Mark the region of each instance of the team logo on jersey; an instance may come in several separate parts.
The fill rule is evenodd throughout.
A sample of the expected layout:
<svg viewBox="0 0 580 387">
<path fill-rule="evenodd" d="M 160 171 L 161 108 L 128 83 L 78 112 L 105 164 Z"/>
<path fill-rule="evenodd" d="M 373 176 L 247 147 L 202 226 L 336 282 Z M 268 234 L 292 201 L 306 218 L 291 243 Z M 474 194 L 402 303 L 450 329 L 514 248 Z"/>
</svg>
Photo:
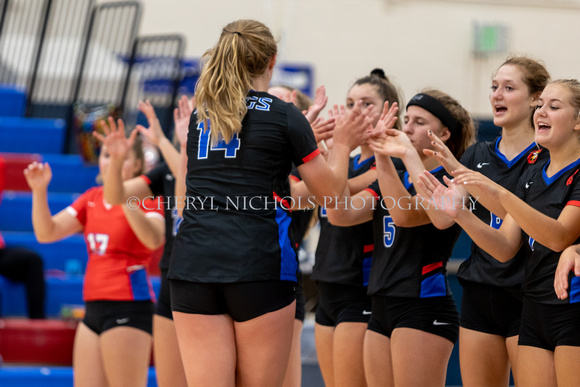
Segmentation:
<svg viewBox="0 0 580 387">
<path fill-rule="evenodd" d="M 527 160 L 528 164 L 533 164 L 537 161 L 538 157 L 542 150 L 541 149 L 537 149 L 529 153 Z"/>
<path fill-rule="evenodd" d="M 574 174 L 569 177 L 566 183 L 566 186 L 569 186 L 573 181 L 574 176 L 578 173 L 578 168 L 574 173 Z"/>
</svg>

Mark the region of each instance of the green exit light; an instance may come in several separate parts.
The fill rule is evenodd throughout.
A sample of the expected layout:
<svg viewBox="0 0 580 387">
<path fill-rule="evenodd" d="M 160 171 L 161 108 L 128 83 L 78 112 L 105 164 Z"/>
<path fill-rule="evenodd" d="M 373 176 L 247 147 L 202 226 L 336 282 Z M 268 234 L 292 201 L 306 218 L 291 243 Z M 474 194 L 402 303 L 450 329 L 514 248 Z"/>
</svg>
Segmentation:
<svg viewBox="0 0 580 387">
<path fill-rule="evenodd" d="M 506 52 L 506 27 L 502 25 L 489 25 L 475 24 L 475 28 L 474 51 L 479 54 L 500 53 Z"/>
</svg>

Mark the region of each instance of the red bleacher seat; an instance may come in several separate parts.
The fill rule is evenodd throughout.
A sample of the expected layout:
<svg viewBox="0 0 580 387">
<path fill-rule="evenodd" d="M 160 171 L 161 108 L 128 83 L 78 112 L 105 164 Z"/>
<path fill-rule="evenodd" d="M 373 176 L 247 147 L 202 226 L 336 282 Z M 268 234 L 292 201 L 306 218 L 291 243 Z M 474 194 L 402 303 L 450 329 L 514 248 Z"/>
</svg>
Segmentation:
<svg viewBox="0 0 580 387">
<path fill-rule="evenodd" d="M 23 174 L 24 169 L 31 163 L 35 161 L 39 162 L 43 161 L 41 155 L 37 154 L 0 153 L 0 156 L 5 160 L 5 183 L 4 190 L 23 191 L 30 191 Z"/>
<path fill-rule="evenodd" d="M 0 354 L 5 363 L 45 364 L 71 366 L 72 362 L 73 344 L 77 322 L 70 320 L 42 320 L 20 319 L 0 319 Z"/>
</svg>

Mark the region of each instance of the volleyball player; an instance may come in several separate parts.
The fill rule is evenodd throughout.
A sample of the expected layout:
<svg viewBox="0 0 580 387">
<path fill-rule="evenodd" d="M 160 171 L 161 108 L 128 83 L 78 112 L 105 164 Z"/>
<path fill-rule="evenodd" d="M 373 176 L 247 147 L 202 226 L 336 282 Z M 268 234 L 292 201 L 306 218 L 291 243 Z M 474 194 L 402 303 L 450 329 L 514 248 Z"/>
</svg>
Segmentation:
<svg viewBox="0 0 580 387">
<path fill-rule="evenodd" d="M 304 291 L 302 284 L 302 274 L 299 267 L 298 276 L 298 281 L 296 291 L 296 306 L 292 347 L 283 387 L 301 387 L 302 368 L 301 355 L 301 344 L 302 330 L 306 311 L 305 306 L 306 301 Z M 311 117 L 306 118 L 314 120 L 325 106 L 327 102 L 324 86 L 318 87 L 316 95 L 316 100 L 314 105 L 305 94 L 298 90 L 285 85 L 274 87 L 270 87 L 267 92 L 286 102 L 292 102 L 302 113 L 306 113 L 313 107 Z M 299 249 L 302 242 L 313 222 L 314 208 L 299 209 L 292 210 L 292 231 L 297 249 Z M 301 181 L 301 177 L 294 165 L 290 175 L 291 181 Z"/>
<path fill-rule="evenodd" d="M 288 235 L 291 220 L 287 211 L 290 206 L 288 176 L 293 162 L 313 194 L 319 197 L 341 197 L 346 183 L 349 153 L 364 139 L 372 117 L 362 113 L 361 103 L 337 125 L 334 135 L 335 142 L 328 164 L 319 153 L 312 131 L 305 117 L 294 105 L 286 103 L 267 93 L 276 59 L 276 43 L 269 29 L 261 23 L 250 20 L 239 20 L 225 26 L 216 46 L 204 55 L 202 71 L 196 89 L 196 110 L 191 118 L 187 149 L 187 204 L 184 210 L 184 219 L 176 237 L 169 270 L 173 314 L 187 379 L 190 385 L 239 386 L 280 386 L 284 379 L 292 340 L 297 262 L 294 244 Z"/>
<path fill-rule="evenodd" d="M 154 294 L 149 280 L 148 269 L 153 251 L 162 245 L 164 237 L 164 219 L 156 203 L 149 202 L 135 207 L 124 205 L 112 206 L 104 200 L 102 188 L 90 188 L 71 205 L 52 217 L 47 200 L 47 188 L 52 176 L 49 164 L 35 163 L 29 165 L 24 173 L 33 195 L 32 216 L 34 231 L 39 242 L 46 243 L 56 241 L 77 232 L 84 232 L 89 258 L 84 278 L 83 295 L 86 305 L 85 317 L 78 326 L 75 337 L 73 355 L 74 383 L 80 386 L 146 386 L 150 359 L 153 306 Z M 114 157 L 116 150 L 103 147 L 99 157 L 100 176 L 106 176 L 114 168 L 126 179 L 140 175 L 144 164 L 142 144 L 138 137 L 131 136 L 133 143 L 126 158 Z"/>
<path fill-rule="evenodd" d="M 162 387 L 167 386 L 175 387 L 187 385 L 181 359 L 171 311 L 169 284 L 167 278 L 170 257 L 173 245 L 173 241 L 182 218 L 177 214 L 176 199 L 174 194 L 176 181 L 172 169 L 176 170 L 180 157 L 174 146 L 165 136 L 153 107 L 149 102 L 140 102 L 138 107 L 148 120 L 149 127 L 137 126 L 137 130 L 147 138 L 150 142 L 161 150 L 164 160 L 144 175 L 123 181 L 120 175 L 110 174 L 105 178 L 104 191 L 105 200 L 113 204 L 121 204 L 132 198 L 143 200 L 154 197 L 163 197 L 165 201 L 160 209 L 164 210 L 165 220 L 165 243 L 162 256 L 159 263 L 160 273 L 160 291 L 153 318 L 153 347 L 157 384 Z M 183 96 L 174 112 L 175 132 L 175 138 L 179 140 L 183 152 L 186 143 L 189 119 L 194 106 Z M 122 130 L 117 130 L 115 123 L 111 122 L 110 128 L 113 133 L 105 137 L 96 135 L 106 144 L 113 144 L 118 141 L 123 142 L 127 141 Z"/>
<path fill-rule="evenodd" d="M 490 180 L 479 172 L 463 169 L 454 172 L 454 181 L 447 190 L 443 190 L 439 183 L 424 176 L 422 181 L 430 185 L 430 192 L 439 195 L 457 195 L 456 185 L 476 186 L 489 201 L 498 201 L 508 213 L 499 229 L 489 227 L 469 211 L 446 210 L 481 248 L 501 262 L 507 262 L 515 256 L 523 243 L 526 250 L 524 281 L 524 297 L 516 366 L 519 384 L 525 386 L 571 386 L 578 385 L 577 369 L 580 364 L 580 318 L 580 306 L 576 294 L 579 282 L 573 279 L 567 285 L 572 296 L 567 298 L 554 292 L 555 273 L 561 251 L 572 244 L 580 242 L 580 185 L 577 173 L 580 169 L 580 83 L 575 80 L 557 80 L 546 86 L 539 99 L 534 116 L 536 142 L 550 151 L 550 159 L 539 168 L 528 169 L 519 180 L 515 194 Z"/>
<path fill-rule="evenodd" d="M 407 106 L 403 131 L 392 129 L 398 106 L 394 103 L 389 110 L 386 105 L 374 136 L 368 142 L 375 153 L 378 178 L 367 190 L 351 197 L 347 207 L 337 206 L 328 211 L 329 219 L 333 224 L 345 226 L 373 220 L 374 248 L 368 291 L 372 298 L 372 312 L 364 342 L 364 364 L 368 386 L 444 386 L 448 360 L 458 335 L 458 315 L 446 278 L 446 265 L 460 230 L 450 222 L 444 223 L 441 216 L 418 204 L 416 182 L 422 170 L 431 170 L 440 180 L 446 173 L 437 160 L 427 157 L 421 150 L 430 147 L 429 131 L 436 132 L 458 158 L 474 139 L 474 125 L 469 115 L 456 100 L 437 90 L 427 90 L 412 97 Z M 394 155 L 403 160 L 406 170 L 397 171 L 391 159 Z"/>
<path fill-rule="evenodd" d="M 520 325 L 522 305 L 521 289 L 523 280 L 525 253 L 523 247 L 514 258 L 502 264 L 488 254 L 476 244 L 472 243 L 471 255 L 460 267 L 457 275 L 463 288 L 460 336 L 460 358 L 462 381 L 467 387 L 508 386 L 510 365 L 516 382 L 517 378 L 516 362 L 518 335 Z M 532 117 L 537 99 L 549 80 L 549 74 L 542 64 L 532 58 L 513 56 L 506 59 L 493 76 L 489 99 L 493 110 L 494 124 L 502 128 L 501 136 L 492 141 L 477 143 L 469 148 L 458 163 L 434 136 L 436 155 L 449 172 L 464 167 L 477 171 L 510 191 L 514 192 L 519 178 L 529 168 L 541 165 L 549 156 L 549 152 L 535 144 Z M 506 212 L 497 201 L 485 202 L 485 195 L 472 212 L 480 219 L 494 228 L 499 228 Z M 479 197 L 478 187 L 471 187 L 473 197 Z M 426 153 L 432 155 L 432 150 Z"/>
<path fill-rule="evenodd" d="M 332 225 L 328 222 L 325 209 L 322 205 L 319 209 L 320 234 L 311 278 L 317 282 L 318 298 L 316 313 L 315 338 L 317 355 L 320 367 L 326 386 L 366 386 L 363 361 L 363 348 L 364 336 L 371 312 L 371 298 L 366 294 L 373 250 L 372 221 L 349 227 L 340 227 Z M 373 126 L 377 123 L 385 101 L 399 102 L 396 89 L 381 69 L 375 69 L 370 74 L 355 81 L 347 94 L 346 105 L 347 110 L 353 108 L 355 103 L 360 101 L 378 114 Z M 360 145 L 361 153 L 350 158 L 348 187 L 350 192 L 357 193 L 364 189 L 376 179 L 375 158 L 367 143 Z"/>
</svg>

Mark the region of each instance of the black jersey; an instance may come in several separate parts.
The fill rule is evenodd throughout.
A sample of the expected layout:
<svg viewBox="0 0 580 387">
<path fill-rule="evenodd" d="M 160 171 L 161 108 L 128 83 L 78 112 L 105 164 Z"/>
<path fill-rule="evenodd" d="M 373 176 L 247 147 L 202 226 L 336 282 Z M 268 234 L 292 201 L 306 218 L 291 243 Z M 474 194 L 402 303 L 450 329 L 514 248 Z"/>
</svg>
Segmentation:
<svg viewBox="0 0 580 387">
<path fill-rule="evenodd" d="M 334 226 L 328 222 L 325 208 L 321 206 L 319 210 L 320 234 L 315 256 L 315 263 L 313 267 L 312 279 L 325 282 L 359 286 L 367 286 L 374 246 L 373 241 L 372 221 L 353 226 L 345 227 Z M 360 154 L 350 159 L 348 177 L 352 178 L 362 175 L 376 166 L 374 156 L 360 162 Z"/>
<path fill-rule="evenodd" d="M 580 206 L 580 159 L 561 170 L 551 177 L 547 177 L 546 172 L 549 161 L 545 163 L 543 168 L 537 168 L 527 171 L 520 180 L 515 194 L 532 207 L 547 216 L 557 219 L 566 205 Z M 522 239 L 528 256 L 525 267 L 524 288 L 524 295 L 537 302 L 551 304 L 562 304 L 580 302 L 580 283 L 577 278 L 573 278 L 569 291 L 570 296 L 565 300 L 558 300 L 554 288 L 554 275 L 561 253 L 553 251 L 539 243 L 522 231 Z M 580 243 L 580 237 L 574 243 Z"/>
<path fill-rule="evenodd" d="M 165 243 L 162 257 L 159 263 L 160 270 L 169 268 L 169 261 L 173 246 L 174 239 L 182 219 L 177 212 L 174 194 L 175 190 L 175 179 L 165 160 L 156 166 L 143 176 L 155 196 L 164 196 L 165 231 Z"/>
<path fill-rule="evenodd" d="M 242 130 L 227 143 L 223 140 L 212 145 L 210 136 L 211 124 L 209 129 L 204 129 L 204 122 L 197 124 L 196 111 L 192 115 L 187 143 L 188 163 L 187 182 L 187 199 L 183 220 L 175 240 L 168 278 L 196 282 L 218 283 L 269 280 L 285 280 L 296 281 L 297 259 L 294 242 L 289 235 L 291 220 L 288 200 L 290 193 L 288 178 L 292 163 L 298 166 L 314 158 L 319 152 L 310 125 L 302 113 L 292 104 L 286 103 L 267 93 L 251 91 L 246 98 L 248 110 L 242 121 Z"/>
<path fill-rule="evenodd" d="M 389 213 L 388 209 L 397 204 L 397 198 L 381 198 L 378 180 L 367 188 L 379 198 L 373 218 L 374 242 L 374 252 L 368 288 L 369 295 L 378 295 L 392 297 L 401 297 L 424 298 L 451 295 L 447 279 L 446 266 L 460 232 L 460 227 L 456 224 L 444 230 L 439 230 L 431 223 L 414 227 L 400 227 L 395 225 Z M 411 196 L 415 195 L 415 190 L 406 171 L 400 171 L 399 176 Z M 440 167 L 430 172 L 441 182 L 447 173 Z M 418 201 L 411 204 L 412 208 L 423 205 Z"/>
<path fill-rule="evenodd" d="M 303 240 L 305 235 L 309 228 L 311 222 L 314 215 L 314 209 L 305 209 L 303 210 L 294 210 L 292 213 L 292 227 L 291 227 L 293 236 L 296 243 L 296 247 L 299 248 Z M 294 166 L 290 175 L 290 178 L 297 182 L 301 182 L 301 177 L 296 167 Z"/>
<path fill-rule="evenodd" d="M 492 141 L 477 143 L 468 148 L 461 159 L 461 163 L 467 167 L 482 174 L 511 192 L 515 192 L 517 184 L 523 173 L 531 167 L 541 166 L 549 157 L 549 152 L 543 148 L 539 148 L 533 143 L 510 161 L 498 149 L 501 137 Z M 462 263 L 457 274 L 459 279 L 520 291 L 522 286 L 524 271 L 525 251 L 521 248 L 514 258 L 504 263 L 498 261 L 474 243 L 472 243 L 470 258 Z M 497 229 L 501 226 L 502 220 L 479 203 L 476 203 L 472 212 L 485 223 Z"/>
</svg>

